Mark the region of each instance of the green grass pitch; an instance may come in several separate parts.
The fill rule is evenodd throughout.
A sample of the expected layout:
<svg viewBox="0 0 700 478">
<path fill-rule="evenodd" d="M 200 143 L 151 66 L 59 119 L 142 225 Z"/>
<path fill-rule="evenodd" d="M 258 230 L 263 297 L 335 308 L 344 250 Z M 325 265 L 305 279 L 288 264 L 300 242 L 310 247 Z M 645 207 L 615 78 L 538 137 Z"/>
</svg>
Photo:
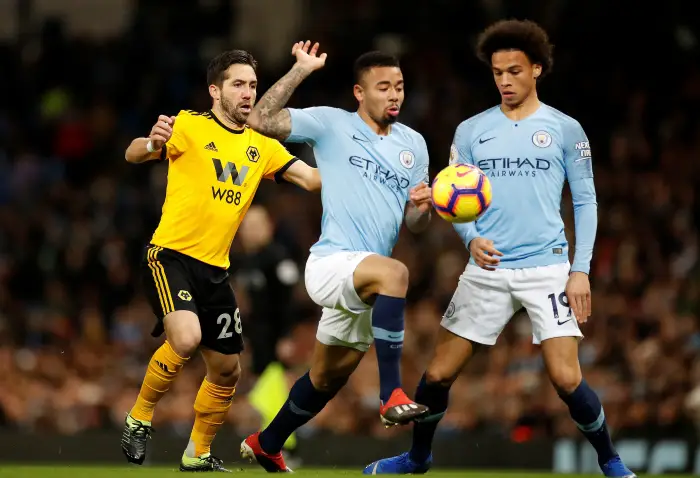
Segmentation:
<svg viewBox="0 0 700 478">
<path fill-rule="evenodd" d="M 181 477 L 185 474 L 179 472 L 176 467 L 149 467 L 119 466 L 114 467 L 102 466 L 69 466 L 63 465 L 55 467 L 39 466 L 0 465 L 0 478 L 137 478 L 144 477 L 153 478 L 160 478 Z M 494 478 L 498 477 L 509 478 L 550 478 L 558 476 L 570 478 L 600 478 L 602 475 L 559 475 L 544 473 L 523 473 L 508 471 L 501 472 L 489 471 L 482 472 L 471 470 L 438 470 L 429 471 L 428 478 Z M 361 470 L 305 468 L 294 473 L 295 476 L 306 476 L 316 478 L 330 478 L 354 476 L 361 476 Z M 263 470 L 247 466 L 243 468 L 232 467 L 233 473 L 250 477 L 257 477 L 268 476 Z M 663 475 L 664 478 L 678 477 L 691 475 Z M 643 475 L 647 478 L 652 478 L 652 475 Z"/>
</svg>

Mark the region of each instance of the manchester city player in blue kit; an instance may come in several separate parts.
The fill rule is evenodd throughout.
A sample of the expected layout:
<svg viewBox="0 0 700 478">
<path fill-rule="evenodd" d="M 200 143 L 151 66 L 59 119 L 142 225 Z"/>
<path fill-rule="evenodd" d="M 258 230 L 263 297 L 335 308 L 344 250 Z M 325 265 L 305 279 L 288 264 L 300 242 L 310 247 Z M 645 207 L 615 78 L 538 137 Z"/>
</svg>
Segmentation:
<svg viewBox="0 0 700 478">
<path fill-rule="evenodd" d="M 404 96 L 404 80 L 398 62 L 394 57 L 378 52 L 367 53 L 356 60 L 354 95 L 359 105 L 356 113 L 329 107 L 315 107 L 303 109 L 283 109 L 295 88 L 313 71 L 324 66 L 326 54 L 318 55 L 318 45 L 300 42 L 291 50 L 297 60 L 293 68 L 262 97 L 248 119 L 250 127 L 267 136 L 290 142 L 303 142 L 312 145 L 321 177 L 323 213 L 320 239 L 311 249 L 305 272 L 306 288 L 311 298 L 323 308 L 310 370 L 293 385 L 287 401 L 266 429 L 247 438 L 241 445 L 241 456 L 255 460 L 269 472 L 289 471 L 280 452 L 284 443 L 293 432 L 320 412 L 342 387 L 374 340 L 379 367 L 380 389 L 380 417 L 387 426 L 406 424 L 428 412 L 427 407 L 411 401 L 401 389 L 400 364 L 404 333 L 404 311 L 408 280 L 408 268 L 390 256 L 404 218 L 408 228 L 414 232 L 423 231 L 429 223 L 431 206 L 430 189 L 427 184 L 429 163 L 426 143 L 421 135 L 397 121 Z"/>
<path fill-rule="evenodd" d="M 591 294 L 588 276 L 597 226 L 597 207 L 589 142 L 580 124 L 572 118 L 539 101 L 535 86 L 549 71 L 552 65 L 552 48 L 545 31 L 533 22 L 510 20 L 493 24 L 480 35 L 477 48 L 477 56 L 490 67 L 501 96 L 501 104 L 464 121 L 457 127 L 450 155 L 451 162 L 472 164 L 482 169 L 492 182 L 493 202 L 485 214 L 474 223 L 456 225 L 456 230 L 469 249 L 471 258 L 442 321 L 434 355 L 417 389 L 416 401 L 429 407 L 430 413 L 415 423 L 412 450 L 401 455 L 377 461 L 366 467 L 364 474 L 417 474 L 427 472 L 432 463 L 431 445 L 437 425 L 447 409 L 450 387 L 478 347 L 494 345 L 499 335 L 514 313 L 524 307 L 531 319 L 534 344 L 540 344 L 547 373 L 575 423 L 597 452 L 599 465 L 605 476 L 630 478 L 635 476 L 622 462 L 611 441 L 600 399 L 583 378 L 578 360 L 578 343 L 582 336 L 578 323 L 585 323 L 591 312 Z M 564 181 L 569 183 L 574 205 L 576 243 L 573 264 L 568 263 L 568 249 L 560 208 Z"/>
</svg>

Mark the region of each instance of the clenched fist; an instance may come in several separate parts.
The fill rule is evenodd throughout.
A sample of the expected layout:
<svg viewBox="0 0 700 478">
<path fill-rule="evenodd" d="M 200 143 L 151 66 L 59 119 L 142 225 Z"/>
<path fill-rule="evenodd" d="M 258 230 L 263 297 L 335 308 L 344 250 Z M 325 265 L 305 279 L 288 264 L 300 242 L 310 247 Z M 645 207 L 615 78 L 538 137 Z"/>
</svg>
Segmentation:
<svg viewBox="0 0 700 478">
<path fill-rule="evenodd" d="M 171 137 L 173 132 L 173 128 L 175 120 L 174 116 L 169 117 L 164 115 L 160 115 L 157 122 L 154 125 L 149 135 L 149 139 L 151 140 L 152 146 L 155 151 L 159 151 L 163 146 Z"/>
</svg>

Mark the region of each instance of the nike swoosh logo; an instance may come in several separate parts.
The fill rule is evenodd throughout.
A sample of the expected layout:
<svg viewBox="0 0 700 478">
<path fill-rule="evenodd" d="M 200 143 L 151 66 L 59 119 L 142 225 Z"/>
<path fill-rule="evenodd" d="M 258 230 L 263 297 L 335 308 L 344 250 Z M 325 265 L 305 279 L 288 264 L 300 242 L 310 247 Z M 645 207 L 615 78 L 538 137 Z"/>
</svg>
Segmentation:
<svg viewBox="0 0 700 478">
<path fill-rule="evenodd" d="M 402 337 L 402 335 L 398 334 L 399 335 L 391 336 L 393 335 L 388 335 L 388 338 L 391 339 L 395 340 L 403 338 Z"/>
<path fill-rule="evenodd" d="M 357 141 L 365 142 L 369 142 L 369 140 L 364 138 L 360 138 L 355 135 L 353 135 L 353 139 Z"/>
<path fill-rule="evenodd" d="M 482 144 L 491 140 L 495 138 L 496 137 L 490 137 L 492 138 L 483 139 L 485 140 L 479 139 L 479 144 Z"/>
<path fill-rule="evenodd" d="M 569 320 L 561 321 L 557 321 L 558 325 L 562 325 L 574 319 L 567 319 Z"/>
</svg>

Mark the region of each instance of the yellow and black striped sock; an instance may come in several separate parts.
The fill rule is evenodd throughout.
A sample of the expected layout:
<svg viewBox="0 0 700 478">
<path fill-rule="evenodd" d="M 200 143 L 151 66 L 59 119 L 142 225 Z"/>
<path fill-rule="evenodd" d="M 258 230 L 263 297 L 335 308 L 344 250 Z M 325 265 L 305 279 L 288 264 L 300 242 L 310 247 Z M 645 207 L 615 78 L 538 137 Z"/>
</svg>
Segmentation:
<svg viewBox="0 0 700 478">
<path fill-rule="evenodd" d="M 210 453 L 211 444 L 216 434 L 225 421 L 226 415 L 230 409 L 235 391 L 235 387 L 226 387 L 217 385 L 210 382 L 205 378 L 202 383 L 194 403 L 195 415 L 195 420 L 186 454 L 192 457 L 198 457 Z"/>
<path fill-rule="evenodd" d="M 149 363 L 140 392 L 135 404 L 130 413 L 131 417 L 140 421 L 151 422 L 153 417 L 154 409 L 157 403 L 168 390 L 171 382 L 176 378 L 188 359 L 178 356 L 167 341 L 154 353 Z"/>
</svg>

